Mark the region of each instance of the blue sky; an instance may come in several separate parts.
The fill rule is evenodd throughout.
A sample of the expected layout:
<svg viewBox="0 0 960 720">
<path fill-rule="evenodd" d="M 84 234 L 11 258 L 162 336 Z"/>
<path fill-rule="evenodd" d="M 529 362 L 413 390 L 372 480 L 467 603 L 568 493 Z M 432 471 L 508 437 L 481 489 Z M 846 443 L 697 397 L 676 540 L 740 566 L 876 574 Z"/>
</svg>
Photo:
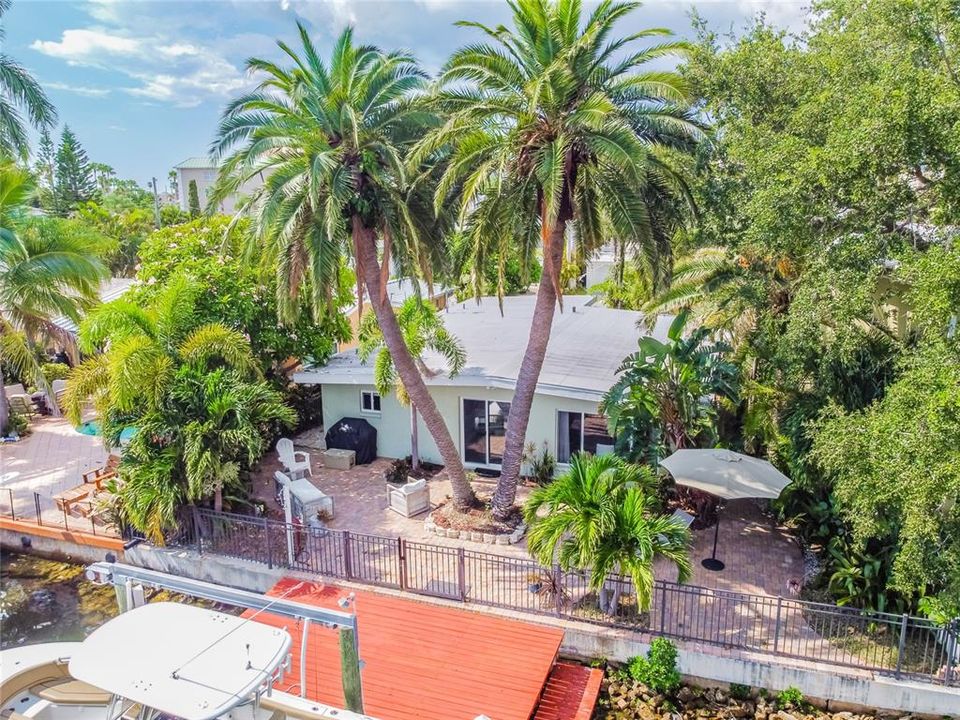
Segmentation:
<svg viewBox="0 0 960 720">
<path fill-rule="evenodd" d="M 455 20 L 470 19 L 493 24 L 509 20 L 506 5 L 498 0 L 336 0 L 304 2 L 296 0 L 244 0 L 143 2 L 134 0 L 75 2 L 59 0 L 16 0 L 4 20 L 7 33 L 4 50 L 32 70 L 56 104 L 62 121 L 72 126 L 93 160 L 111 165 L 119 175 L 144 183 L 154 174 L 163 184 L 171 167 L 188 156 L 206 154 L 222 105 L 252 82 L 243 71 L 244 60 L 252 55 L 279 59 L 275 39 L 295 40 L 295 19 L 306 22 L 320 48 L 326 50 L 345 24 L 354 24 L 360 40 L 385 47 L 411 49 L 430 71 L 436 70 L 453 47 L 476 38 L 475 31 L 454 27 Z M 688 13 L 693 6 L 718 30 L 740 29 L 756 12 L 763 11 L 776 25 L 799 26 L 807 0 L 651 0 L 622 24 L 623 32 L 650 26 L 667 27 L 682 35 L 690 35 Z"/>
</svg>

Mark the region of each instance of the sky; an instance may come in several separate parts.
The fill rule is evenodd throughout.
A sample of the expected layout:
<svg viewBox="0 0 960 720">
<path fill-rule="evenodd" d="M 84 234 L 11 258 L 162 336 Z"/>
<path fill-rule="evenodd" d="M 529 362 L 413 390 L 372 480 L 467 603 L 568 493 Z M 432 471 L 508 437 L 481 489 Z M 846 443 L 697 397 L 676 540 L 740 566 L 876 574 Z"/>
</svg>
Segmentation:
<svg viewBox="0 0 960 720">
<path fill-rule="evenodd" d="M 16 0 L 3 20 L 7 34 L 1 50 L 27 67 L 44 87 L 59 111 L 61 127 L 66 122 L 77 135 L 92 161 L 109 164 L 121 178 L 131 178 L 144 185 L 155 175 L 162 189 L 173 166 L 190 156 L 206 154 L 224 103 L 256 82 L 244 70 L 245 60 L 252 56 L 279 60 L 278 38 L 296 45 L 296 19 L 304 22 L 324 55 L 345 25 L 354 25 L 358 40 L 386 48 L 411 50 L 428 71 L 435 72 L 451 51 L 461 44 L 479 39 L 479 31 L 453 26 L 457 20 L 466 19 L 495 24 L 510 20 L 507 5 L 501 0 L 169 0 L 163 2 L 131 0 L 98 0 L 77 3 L 66 0 Z M 646 27 L 665 27 L 682 36 L 691 36 L 689 13 L 693 7 L 719 32 L 742 29 L 757 12 L 764 12 L 769 22 L 795 30 L 801 26 L 808 0 L 650 0 L 621 23 L 623 34 Z"/>
</svg>

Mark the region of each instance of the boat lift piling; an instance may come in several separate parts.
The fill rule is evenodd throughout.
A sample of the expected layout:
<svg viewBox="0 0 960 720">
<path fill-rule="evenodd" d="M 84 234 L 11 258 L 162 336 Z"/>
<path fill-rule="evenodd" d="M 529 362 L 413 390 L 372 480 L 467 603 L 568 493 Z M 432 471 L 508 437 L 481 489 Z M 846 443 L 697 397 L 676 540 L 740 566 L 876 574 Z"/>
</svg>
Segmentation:
<svg viewBox="0 0 960 720">
<path fill-rule="evenodd" d="M 359 641 L 357 617 L 355 613 L 326 609 L 278 597 L 274 597 L 120 563 L 98 562 L 87 567 L 86 578 L 97 584 L 114 586 L 120 611 L 124 612 L 145 603 L 144 587 L 150 587 L 167 590 L 219 603 L 241 607 L 259 612 L 267 610 L 273 614 L 287 617 L 303 623 L 300 653 L 300 696 L 306 697 L 306 667 L 308 632 L 311 624 L 338 630 L 340 652 L 342 689 L 348 710 L 363 715 L 363 701 L 361 677 L 362 661 L 359 654 Z"/>
</svg>

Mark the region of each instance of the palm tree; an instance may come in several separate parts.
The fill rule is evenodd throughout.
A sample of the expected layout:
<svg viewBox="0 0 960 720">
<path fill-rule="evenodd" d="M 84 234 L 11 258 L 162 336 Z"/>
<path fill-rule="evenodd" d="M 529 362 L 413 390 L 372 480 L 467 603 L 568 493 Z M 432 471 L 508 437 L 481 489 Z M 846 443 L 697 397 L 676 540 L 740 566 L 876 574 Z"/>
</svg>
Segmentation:
<svg viewBox="0 0 960 720">
<path fill-rule="evenodd" d="M 144 309 L 133 301 L 119 300 L 99 307 L 86 316 L 79 329 L 80 348 L 93 356 L 73 370 L 68 380 L 64 401 L 69 419 L 79 424 L 85 403 L 93 401 L 106 444 L 116 446 L 125 427 L 138 428 L 121 462 L 121 512 L 126 520 L 161 543 L 164 529 L 175 524 L 175 510 L 180 504 L 213 496 L 216 509 L 221 508 L 223 489 L 235 485 L 241 466 L 257 459 L 265 449 L 267 426 L 278 422 L 289 425 L 296 419 L 279 394 L 264 383 L 248 341 L 241 333 L 218 324 L 197 325 L 194 309 L 198 289 L 183 277 L 176 277 L 150 307 Z"/>
<path fill-rule="evenodd" d="M 49 389 L 32 348 L 41 338 L 54 338 L 70 350 L 73 344 L 72 336 L 53 323 L 54 318 L 64 316 L 78 322 L 82 313 L 97 302 L 100 283 L 109 275 L 99 257 L 103 239 L 89 232 L 72 232 L 73 228 L 56 219 L 25 219 L 25 208 L 36 187 L 29 172 L 11 163 L 0 164 L 0 342 L 4 359 L 11 361 L 19 376 L 31 378 L 37 386 L 44 390 L 57 412 L 54 396 Z M 5 395 L 0 392 L 0 431 L 6 427 L 9 411 Z"/>
<path fill-rule="evenodd" d="M 55 108 L 37 82 L 26 69 L 5 53 L 0 53 L 0 156 L 15 157 L 25 161 L 29 154 L 29 142 L 20 111 L 25 111 L 31 124 L 38 129 L 55 124 L 57 116 Z M 11 0 L 0 0 L 0 47 L 5 39 L 4 17 L 11 7 Z"/>
<path fill-rule="evenodd" d="M 657 461 L 663 440 L 671 451 L 690 446 L 705 434 L 712 434 L 715 408 L 703 398 L 736 402 L 738 395 L 739 369 L 724 356 L 731 349 L 725 342 L 711 340 L 711 329 L 702 326 L 688 332 L 686 328 L 691 312 L 683 309 L 676 317 L 668 330 L 666 343 L 651 336 L 640 338 L 638 351 L 625 358 L 617 372 L 621 375 L 601 401 L 600 409 L 608 418 L 620 453 L 635 459 Z"/>
<path fill-rule="evenodd" d="M 677 565 L 679 582 L 686 582 L 692 573 L 688 552 L 690 535 L 686 525 L 669 516 L 657 515 L 656 478 L 648 467 L 632 465 L 613 455 L 596 456 L 578 454 L 573 457 L 568 471 L 548 485 L 538 488 L 532 492 L 523 511 L 529 525 L 528 546 L 533 558 L 547 567 L 556 562 L 564 570 L 589 570 L 589 589 L 598 594 L 601 611 L 615 615 L 619 604 L 619 583 L 610 595 L 608 581 L 613 575 L 626 575 L 632 580 L 640 610 L 649 609 L 654 589 L 654 560 L 660 554 Z"/>
<path fill-rule="evenodd" d="M 407 299 L 396 314 L 405 344 L 423 377 L 428 377 L 435 374 L 423 361 L 423 353 L 428 350 L 437 353 L 446 363 L 448 376 L 453 377 L 461 371 L 466 361 L 466 354 L 459 340 L 446 330 L 435 306 L 415 296 Z M 363 362 L 376 352 L 374 381 L 380 396 L 385 395 L 395 388 L 397 399 L 403 405 L 409 405 L 411 414 L 411 465 L 414 470 L 419 468 L 417 407 L 411 402 L 402 382 L 398 380 L 395 365 L 388 349 L 384 347 L 383 335 L 375 317 L 368 314 L 362 319 L 358 334 L 359 343 L 358 354 Z"/>
<path fill-rule="evenodd" d="M 298 25 L 302 50 L 298 53 L 282 42 L 277 43 L 294 65 L 288 69 L 263 59 L 249 59 L 247 68 L 266 77 L 256 90 L 232 101 L 224 112 L 212 153 L 224 163 L 210 203 L 215 204 L 257 175 L 267 176 L 261 188 L 251 194 L 241 210 L 253 217 L 254 239 L 279 275 L 278 298 L 282 312 L 289 320 L 303 294 L 309 297 L 315 313 L 332 301 L 344 256 L 351 255 L 356 269 L 358 304 L 362 312 L 366 292 L 400 380 L 436 443 L 452 484 L 456 507 L 466 508 L 475 502 L 458 450 L 407 346 L 386 292 L 392 262 L 409 273 L 431 280 L 432 248 L 445 230 L 429 210 L 423 183 L 411 179 L 432 177 L 429 168 L 409 173 L 404 164 L 406 151 L 434 119 L 413 96 L 424 87 L 425 75 L 410 55 L 353 43 L 352 29 L 345 29 L 335 44 L 328 64 L 320 58 L 304 26 Z"/>
<path fill-rule="evenodd" d="M 671 35 L 666 29 L 652 29 L 610 39 L 616 23 L 640 3 L 603 1 L 584 23 L 579 0 L 511 0 L 513 29 L 463 22 L 484 32 L 491 42 L 467 45 L 454 53 L 441 72 L 438 102 L 448 119 L 421 142 L 413 156 L 414 161 L 445 148 L 452 154 L 436 191 L 437 202 L 459 192 L 460 219 L 474 244 L 477 263 L 498 262 L 502 273 L 505 254 L 512 243 L 540 243 L 543 265 L 528 343 L 517 378 L 501 473 L 493 504 L 495 516 L 505 518 L 514 501 L 531 405 L 548 344 L 555 307 L 561 300 L 560 276 L 568 226 L 574 227 L 581 254 L 611 238 L 623 238 L 638 249 L 657 285 L 662 282 L 669 260 L 669 238 L 679 218 L 677 199 L 690 197 L 675 158 L 690 151 L 701 133 L 689 110 L 686 82 L 676 72 L 644 69 L 649 61 L 686 51 L 686 43 L 666 41 L 645 49 L 631 49 L 636 40 Z"/>
</svg>

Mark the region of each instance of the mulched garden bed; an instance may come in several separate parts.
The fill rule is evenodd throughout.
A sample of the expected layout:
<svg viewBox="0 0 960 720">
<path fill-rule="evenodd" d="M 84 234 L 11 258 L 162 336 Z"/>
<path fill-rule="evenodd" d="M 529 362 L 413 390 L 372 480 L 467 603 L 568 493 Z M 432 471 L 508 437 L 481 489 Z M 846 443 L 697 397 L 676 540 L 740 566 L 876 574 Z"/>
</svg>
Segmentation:
<svg viewBox="0 0 960 720">
<path fill-rule="evenodd" d="M 511 534 L 522 522 L 522 514 L 519 508 L 512 508 L 511 513 L 505 521 L 499 521 L 494 518 L 490 506 L 491 497 L 478 495 L 481 505 L 464 512 L 456 510 L 451 499 L 444 500 L 432 514 L 434 523 L 439 527 L 457 530 L 465 530 L 491 534 Z"/>
</svg>

